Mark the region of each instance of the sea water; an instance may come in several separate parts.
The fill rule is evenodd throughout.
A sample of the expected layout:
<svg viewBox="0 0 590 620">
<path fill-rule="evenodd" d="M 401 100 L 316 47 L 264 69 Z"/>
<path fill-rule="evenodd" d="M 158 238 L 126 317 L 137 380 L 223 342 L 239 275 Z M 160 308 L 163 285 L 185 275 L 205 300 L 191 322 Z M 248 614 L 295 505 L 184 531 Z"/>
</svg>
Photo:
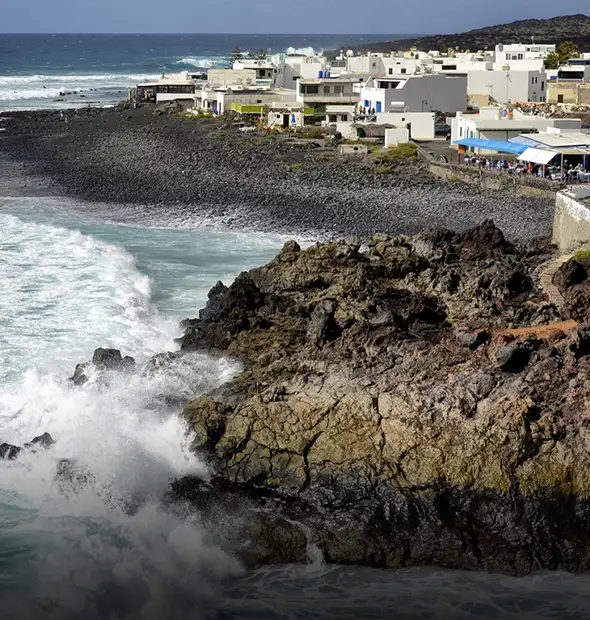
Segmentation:
<svg viewBox="0 0 590 620">
<path fill-rule="evenodd" d="M 342 45 L 394 38 L 401 38 L 405 35 L 269 35 L 265 34 L 251 35 L 86 35 L 66 34 L 44 35 L 0 34 L 0 109 L 22 110 L 26 109 L 113 105 L 128 96 L 129 89 L 142 81 L 157 79 L 163 74 L 186 72 L 190 74 L 201 73 L 212 67 L 227 67 L 233 48 L 239 47 L 245 54 L 265 49 L 268 54 L 283 53 L 300 53 L 309 54 L 327 49 L 339 49 Z"/>
<path fill-rule="evenodd" d="M 57 441 L 49 450 L 24 453 L 15 461 L 0 461 L 0 619 L 66 620 L 341 619 L 576 619 L 590 618 L 590 578 L 541 571 L 523 579 L 427 568 L 396 570 L 324 566 L 318 559 L 306 566 L 285 566 L 249 571 L 215 545 L 195 513 L 182 519 L 163 509 L 160 500 L 172 478 L 185 474 L 210 475 L 188 448 L 190 440 L 175 407 L 163 404 L 162 393 L 189 399 L 229 380 L 241 369 L 235 361 L 194 353 L 150 376 L 119 377 L 106 388 L 93 381 L 79 389 L 67 381 L 77 363 L 88 360 L 96 347 L 115 347 L 135 357 L 140 367 L 153 354 L 175 350 L 180 320 L 195 316 L 206 300 L 207 290 L 219 280 L 228 283 L 241 271 L 271 259 L 286 240 L 278 235 L 229 231 L 222 221 L 194 217 L 175 210 L 93 204 L 42 194 L 34 180 L 24 184 L 11 177 L 0 180 L 0 441 L 21 444 L 46 431 Z M 0 109 L 115 104 L 138 79 L 178 70 L 192 71 L 225 62 L 232 47 L 286 51 L 291 47 L 334 48 L 355 38 L 313 36 L 158 36 L 0 35 Z M 69 483 L 57 474 L 61 459 L 69 459 L 85 477 L 82 484 Z M 64 90 L 78 90 L 77 95 L 58 96 Z"/>
<path fill-rule="evenodd" d="M 57 442 L 51 448 L 0 463 L 0 618 L 128 619 L 431 618 L 459 619 L 590 618 L 590 589 L 587 577 L 543 572 L 524 579 L 423 568 L 393 571 L 314 564 L 247 571 L 215 545 L 194 514 L 182 520 L 162 508 L 160 501 L 172 478 L 185 474 L 210 474 L 188 449 L 189 438 L 176 409 L 161 404 L 161 393 L 191 398 L 230 380 L 241 368 L 235 361 L 195 353 L 150 377 L 119 377 L 107 389 L 92 381 L 79 389 L 67 381 L 76 363 L 89 359 L 97 346 L 117 347 L 141 364 L 154 354 L 175 350 L 180 320 L 195 315 L 205 302 L 208 289 L 219 279 L 228 283 L 242 270 L 271 260 L 285 240 L 282 236 L 228 231 L 221 222 L 184 220 L 182 229 L 144 216 L 136 218 L 113 206 L 84 204 L 70 199 L 37 196 L 1 197 L 0 207 L 0 440 L 20 445 L 47 430 Z M 81 485 L 64 484 L 56 472 L 63 458 L 92 475 Z"/>
</svg>

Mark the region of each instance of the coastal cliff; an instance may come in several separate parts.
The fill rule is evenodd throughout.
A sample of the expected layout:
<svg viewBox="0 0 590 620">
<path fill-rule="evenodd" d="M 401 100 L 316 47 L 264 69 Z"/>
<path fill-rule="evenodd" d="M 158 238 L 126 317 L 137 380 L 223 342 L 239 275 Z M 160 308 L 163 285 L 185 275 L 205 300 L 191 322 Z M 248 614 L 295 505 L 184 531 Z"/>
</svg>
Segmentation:
<svg viewBox="0 0 590 620">
<path fill-rule="evenodd" d="M 267 506 L 282 523 L 254 528 L 266 539 L 265 553 L 254 561 L 294 561 L 306 556 L 302 546 L 313 542 L 327 561 L 389 567 L 431 565 L 524 574 L 536 567 L 577 571 L 588 569 L 590 562 L 590 461 L 588 451 L 590 335 L 585 326 L 587 272 L 579 264 L 573 277 L 571 263 L 557 275 L 567 301 L 562 316 L 537 287 L 534 271 L 550 250 L 542 246 L 514 247 L 490 221 L 465 233 L 437 232 L 397 238 L 376 235 L 363 250 L 356 241 L 320 244 L 303 251 L 291 241 L 269 265 L 241 274 L 229 288 L 218 282 L 199 318 L 185 322 L 182 350 L 206 349 L 243 360 L 246 369 L 231 383 L 190 403 L 183 413 L 194 436 L 194 449 L 209 461 L 214 476 L 207 491 L 186 481 L 178 496 L 190 489 L 197 505 L 216 486 Z M 297 540 L 285 524 L 300 523 L 308 535 Z"/>
</svg>

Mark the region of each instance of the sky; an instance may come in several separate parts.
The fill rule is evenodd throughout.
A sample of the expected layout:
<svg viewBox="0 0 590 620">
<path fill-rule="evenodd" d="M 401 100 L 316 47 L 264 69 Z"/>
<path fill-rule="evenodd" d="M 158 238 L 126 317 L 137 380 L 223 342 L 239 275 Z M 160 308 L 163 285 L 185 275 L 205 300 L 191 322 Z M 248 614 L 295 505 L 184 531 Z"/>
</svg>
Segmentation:
<svg viewBox="0 0 590 620">
<path fill-rule="evenodd" d="M 275 0 L 0 0 L 0 32 L 53 33 L 151 33 L 347 33 L 411 34 L 450 33 L 526 18 L 552 17 L 561 12 L 590 14 L 590 0 L 570 0 L 560 6 L 553 0 L 475 2 L 471 0 L 420 0 L 416 3 L 405 0 L 297 0 L 291 3 Z"/>
</svg>

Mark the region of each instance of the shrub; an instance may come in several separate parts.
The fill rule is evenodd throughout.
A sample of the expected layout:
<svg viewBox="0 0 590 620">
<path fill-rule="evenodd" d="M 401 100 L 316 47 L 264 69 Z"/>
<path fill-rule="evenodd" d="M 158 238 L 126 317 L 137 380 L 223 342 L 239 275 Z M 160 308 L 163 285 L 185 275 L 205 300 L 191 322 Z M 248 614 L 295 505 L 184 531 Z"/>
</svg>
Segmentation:
<svg viewBox="0 0 590 620">
<path fill-rule="evenodd" d="M 393 165 L 407 161 L 411 161 L 416 160 L 418 150 L 416 145 L 412 143 L 405 144 L 400 144 L 394 147 L 391 147 L 384 152 L 376 155 L 376 162 L 382 166 L 387 165 Z"/>
<path fill-rule="evenodd" d="M 590 258 L 590 249 L 584 249 L 577 251 L 572 257 L 573 260 L 577 260 L 577 261 L 581 260 L 585 258 Z"/>
<path fill-rule="evenodd" d="M 391 168 L 388 166 L 381 166 L 377 167 L 375 172 L 380 175 L 387 174 L 391 173 Z"/>
</svg>

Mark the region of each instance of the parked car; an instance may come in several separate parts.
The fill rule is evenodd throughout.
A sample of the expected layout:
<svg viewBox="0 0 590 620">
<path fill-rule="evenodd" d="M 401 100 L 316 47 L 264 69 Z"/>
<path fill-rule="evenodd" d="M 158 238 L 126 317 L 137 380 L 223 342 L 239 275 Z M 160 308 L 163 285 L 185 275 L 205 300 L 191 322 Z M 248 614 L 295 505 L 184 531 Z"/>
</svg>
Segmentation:
<svg viewBox="0 0 590 620">
<path fill-rule="evenodd" d="M 447 124 L 435 124 L 435 135 L 438 136 L 445 136 L 451 132 L 451 126 Z"/>
</svg>

